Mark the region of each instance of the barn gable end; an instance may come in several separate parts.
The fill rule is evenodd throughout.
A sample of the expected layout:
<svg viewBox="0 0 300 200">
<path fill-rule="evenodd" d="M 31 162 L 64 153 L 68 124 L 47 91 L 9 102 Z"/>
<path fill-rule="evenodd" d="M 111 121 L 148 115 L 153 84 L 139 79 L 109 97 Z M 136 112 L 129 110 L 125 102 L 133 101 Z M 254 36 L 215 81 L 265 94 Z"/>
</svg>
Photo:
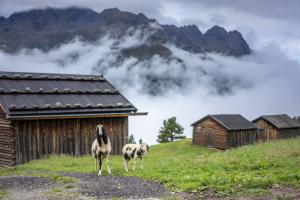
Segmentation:
<svg viewBox="0 0 300 200">
<path fill-rule="evenodd" d="M 0 72 L 0 162 L 0 166 L 10 166 L 23 163 L 52 154 L 58 154 L 81 155 L 90 153 L 91 144 L 95 136 L 95 128 L 97 124 L 103 124 L 106 128 L 112 143 L 112 154 L 119 154 L 128 136 L 128 116 L 147 113 L 137 113 L 137 109 L 115 88 L 101 75 L 52 74 L 44 73 L 4 72 Z"/>
<path fill-rule="evenodd" d="M 193 143 L 205 146 L 216 147 L 216 148 L 225 149 L 227 148 L 227 130 L 221 125 L 210 117 L 206 117 L 205 119 L 201 120 L 201 122 L 197 122 L 193 124 Z"/>
</svg>

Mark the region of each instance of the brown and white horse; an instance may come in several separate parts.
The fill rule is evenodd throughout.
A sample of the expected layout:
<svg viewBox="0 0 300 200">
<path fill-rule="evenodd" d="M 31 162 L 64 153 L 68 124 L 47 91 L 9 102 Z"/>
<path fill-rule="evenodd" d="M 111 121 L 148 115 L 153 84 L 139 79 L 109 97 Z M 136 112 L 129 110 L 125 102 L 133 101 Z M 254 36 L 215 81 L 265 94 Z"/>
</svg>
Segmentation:
<svg viewBox="0 0 300 200">
<path fill-rule="evenodd" d="M 110 175 L 111 171 L 109 165 L 109 156 L 111 152 L 111 143 L 109 138 L 103 125 L 99 124 L 101 125 L 97 125 L 96 130 L 96 138 L 93 143 L 91 148 L 92 154 L 95 159 L 96 167 L 96 171 L 97 169 L 97 164 L 99 167 L 98 176 L 101 176 L 102 170 L 102 163 L 104 159 L 105 158 L 106 158 L 107 170 Z"/>
</svg>

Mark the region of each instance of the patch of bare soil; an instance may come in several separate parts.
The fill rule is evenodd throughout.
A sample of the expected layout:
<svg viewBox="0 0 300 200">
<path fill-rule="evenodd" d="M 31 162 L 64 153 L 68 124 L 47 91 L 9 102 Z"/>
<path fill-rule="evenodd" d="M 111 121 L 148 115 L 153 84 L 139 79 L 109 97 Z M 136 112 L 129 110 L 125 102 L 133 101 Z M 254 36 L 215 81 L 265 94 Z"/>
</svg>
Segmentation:
<svg viewBox="0 0 300 200">
<path fill-rule="evenodd" d="M 252 199 L 257 200 L 275 200 L 273 199 L 280 200 L 300 200 L 300 188 L 293 188 L 285 186 L 279 186 L 277 187 L 273 187 L 270 191 L 271 194 L 266 196 L 259 197 L 253 198 L 242 198 L 239 200 L 248 200 Z"/>
<path fill-rule="evenodd" d="M 227 197 L 218 197 L 217 193 L 211 190 L 207 190 L 202 192 L 190 193 L 182 193 L 178 194 L 179 199 L 188 200 L 198 200 L 202 199 L 209 200 L 300 200 L 300 188 L 293 188 L 285 186 L 277 186 L 279 187 L 274 187 L 269 190 L 269 194 L 265 195 L 258 196 L 240 197 L 235 197 L 231 196 Z"/>
<path fill-rule="evenodd" d="M 41 200 L 46 199 L 44 192 L 48 191 L 56 186 L 56 184 L 49 181 L 45 179 L 36 177 L 18 176 L 10 176 L 8 177 L 0 177 L 0 185 L 8 194 L 3 197 L 4 199 L 19 200 Z"/>
</svg>

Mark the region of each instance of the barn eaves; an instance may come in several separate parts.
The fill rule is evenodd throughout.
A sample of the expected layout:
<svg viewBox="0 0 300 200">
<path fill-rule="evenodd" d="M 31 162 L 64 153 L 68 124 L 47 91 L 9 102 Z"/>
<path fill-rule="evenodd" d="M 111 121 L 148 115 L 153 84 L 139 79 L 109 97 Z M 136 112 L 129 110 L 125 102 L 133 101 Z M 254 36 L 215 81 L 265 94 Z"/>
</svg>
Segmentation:
<svg viewBox="0 0 300 200">
<path fill-rule="evenodd" d="M 118 115 L 134 115 L 147 114 L 145 113 L 137 113 L 137 109 L 115 88 L 101 75 L 86 75 L 64 74 L 36 73 L 10 72 L 0 72 L 0 105 L 8 119 L 39 118 L 51 118 L 70 117 L 89 116 Z"/>
</svg>

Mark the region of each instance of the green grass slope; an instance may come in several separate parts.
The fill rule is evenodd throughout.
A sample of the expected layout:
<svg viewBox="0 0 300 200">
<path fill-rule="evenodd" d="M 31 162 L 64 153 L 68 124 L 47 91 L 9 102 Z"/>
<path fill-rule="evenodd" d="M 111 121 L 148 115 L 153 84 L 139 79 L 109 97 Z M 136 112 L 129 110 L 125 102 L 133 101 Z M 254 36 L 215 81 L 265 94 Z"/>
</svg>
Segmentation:
<svg viewBox="0 0 300 200">
<path fill-rule="evenodd" d="M 267 143 L 252 145 L 225 151 L 219 151 L 213 150 L 203 147 L 192 145 L 190 139 L 151 146 L 149 154 L 145 158 L 145 166 L 143 172 L 140 168 L 140 161 L 137 162 L 137 168 L 135 172 L 131 170 L 126 174 L 123 165 L 123 161 L 121 156 L 112 156 L 110 160 L 113 175 L 138 176 L 142 178 L 159 181 L 163 183 L 167 186 L 179 190 L 190 191 L 210 189 L 214 190 L 220 194 L 240 194 L 258 193 L 276 185 L 300 186 L 300 138 L 283 140 Z M 90 156 L 79 157 L 63 156 L 53 156 L 47 159 L 38 160 L 19 166 L 14 169 L 0 171 L 0 175 L 19 174 L 34 172 L 42 173 L 46 171 L 49 172 L 67 172 L 96 173 L 94 159 Z M 103 175 L 107 175 L 106 168 L 104 164 Z M 130 162 L 130 169 L 132 166 L 132 162 Z"/>
</svg>

